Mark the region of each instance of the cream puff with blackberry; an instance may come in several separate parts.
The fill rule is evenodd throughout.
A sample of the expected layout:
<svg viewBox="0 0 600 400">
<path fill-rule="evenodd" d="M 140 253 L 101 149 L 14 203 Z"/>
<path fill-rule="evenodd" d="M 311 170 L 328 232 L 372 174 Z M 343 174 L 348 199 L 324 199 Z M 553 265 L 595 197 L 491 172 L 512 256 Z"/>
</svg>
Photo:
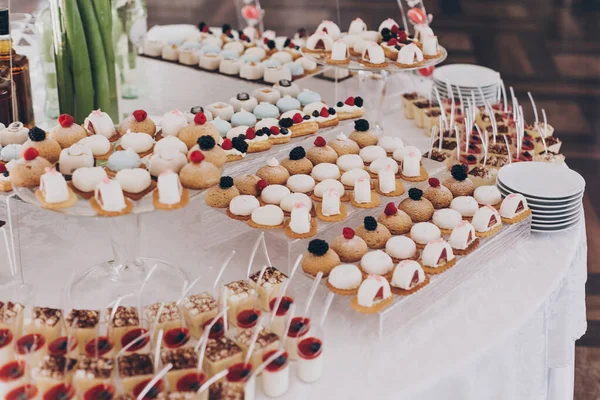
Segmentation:
<svg viewBox="0 0 600 400">
<path fill-rule="evenodd" d="M 181 182 L 184 187 L 189 189 L 198 190 L 205 189 L 215 185 L 219 182 L 221 174 L 219 169 L 213 164 L 204 160 L 204 154 L 200 151 L 194 151 L 190 156 L 190 162 L 183 167 L 179 173 Z"/>
<path fill-rule="evenodd" d="M 371 216 L 366 216 L 363 221 L 363 224 L 356 229 L 356 235 L 362 238 L 370 249 L 380 249 L 384 248 L 386 243 L 391 237 L 391 233 L 385 225 L 379 224 L 375 218 Z"/>
<path fill-rule="evenodd" d="M 61 148 L 57 141 L 47 136 L 45 131 L 35 126 L 28 133 L 29 138 L 23 145 L 21 150 L 22 154 L 30 148 L 35 148 L 40 156 L 53 164 L 58 163 L 60 156 Z"/>
<path fill-rule="evenodd" d="M 323 277 L 328 277 L 332 269 L 341 263 L 340 259 L 337 253 L 331 249 L 326 241 L 319 239 L 315 239 L 309 242 L 308 249 L 304 255 L 301 263 L 303 271 L 307 274 L 315 277 L 319 272 L 323 272 Z"/>
<path fill-rule="evenodd" d="M 354 122 L 354 131 L 350 134 L 349 139 L 350 139 L 357 143 L 360 148 L 362 148 L 371 145 L 377 145 L 379 138 L 377 134 L 370 130 L 370 126 L 368 121 L 364 119 L 359 119 Z"/>
<path fill-rule="evenodd" d="M 398 208 L 408 214 L 414 223 L 425 222 L 430 220 L 434 212 L 434 208 L 431 202 L 427 199 L 423 197 L 423 191 L 417 188 L 412 188 L 408 190 L 409 197 L 401 201 Z"/>
<path fill-rule="evenodd" d="M 206 116 L 202 113 L 197 113 L 194 117 L 194 122 L 181 129 L 177 137 L 190 149 L 198 143 L 198 139 L 203 136 L 212 136 L 215 142 L 219 142 L 221 138 L 219 131 L 216 126 L 211 123 L 207 123 Z"/>
<path fill-rule="evenodd" d="M 358 155 L 360 151 L 360 147 L 355 141 L 348 138 L 344 133 L 339 133 L 335 139 L 329 142 L 329 146 L 335 150 L 339 157 L 349 154 L 353 154 Z"/>
<path fill-rule="evenodd" d="M 457 164 L 452 167 L 451 172 L 452 176 L 444 181 L 444 186 L 448 188 L 452 193 L 454 197 L 463 196 L 472 196 L 474 192 L 475 188 L 474 184 L 468 177 L 467 170 L 467 166 L 461 164 Z"/>
<path fill-rule="evenodd" d="M 239 191 L 234 185 L 234 181 L 232 177 L 226 176 L 222 176 L 220 179 L 219 184 L 207 190 L 205 200 L 206 204 L 212 207 L 217 208 L 228 208 L 232 199 L 240 195 Z"/>
<path fill-rule="evenodd" d="M 188 153 L 188 160 L 191 153 L 197 150 L 201 151 L 205 155 L 205 160 L 213 164 L 219 168 L 223 167 L 227 160 L 227 155 L 221 147 L 217 146 L 215 141 L 213 137 L 206 135 L 199 138 L 196 145 L 192 147 Z"/>
</svg>

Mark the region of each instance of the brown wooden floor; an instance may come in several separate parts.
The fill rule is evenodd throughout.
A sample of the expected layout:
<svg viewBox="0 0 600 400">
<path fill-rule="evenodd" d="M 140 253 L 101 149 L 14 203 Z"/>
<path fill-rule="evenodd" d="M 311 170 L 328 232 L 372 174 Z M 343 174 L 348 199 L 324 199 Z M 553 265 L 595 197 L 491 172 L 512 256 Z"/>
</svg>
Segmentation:
<svg viewBox="0 0 600 400">
<path fill-rule="evenodd" d="M 588 332 L 578 343 L 576 355 L 576 400 L 600 400 L 600 221 L 600 186 L 598 182 L 600 170 L 600 36 L 600 0 L 426 0 L 427 10 L 435 15 L 433 28 L 450 52 L 447 63 L 467 62 L 481 64 L 500 71 L 506 84 L 515 87 L 518 98 L 525 100 L 527 90 L 534 94 L 539 108 L 544 107 L 558 136 L 564 140 L 562 151 L 571 167 L 583 174 L 587 181 L 587 189 L 584 201 L 588 236 L 588 264 L 589 276 L 587 286 Z M 214 25 L 229 23 L 236 27 L 235 1 L 195 0 L 148 0 L 149 25 L 176 23 L 197 23 L 203 19 Z M 282 34 L 292 35 L 298 28 L 303 27 L 310 31 L 323 19 L 338 21 L 336 1 L 310 0 L 262 0 L 261 4 L 266 11 L 265 26 Z M 377 26 L 385 17 L 400 18 L 396 0 L 338 0 L 340 7 L 341 26 L 344 31 L 352 19 L 360 15 L 370 26 Z M 13 3 L 16 12 L 33 12 L 45 1 L 40 0 L 19 0 Z"/>
</svg>

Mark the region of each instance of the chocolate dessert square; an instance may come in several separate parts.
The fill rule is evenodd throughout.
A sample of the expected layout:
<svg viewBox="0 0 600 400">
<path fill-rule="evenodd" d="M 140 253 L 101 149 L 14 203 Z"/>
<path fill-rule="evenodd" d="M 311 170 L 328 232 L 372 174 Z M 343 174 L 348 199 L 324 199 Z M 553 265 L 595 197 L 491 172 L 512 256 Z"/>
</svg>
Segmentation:
<svg viewBox="0 0 600 400">
<path fill-rule="evenodd" d="M 42 394 L 52 387 L 60 383 L 70 384 L 71 383 L 75 367 L 77 363 L 75 359 L 63 357 L 64 356 L 45 355 L 39 364 L 32 369 L 32 376 L 35 381 L 37 386 Z"/>
<path fill-rule="evenodd" d="M 119 306 L 113 319 L 109 321 L 111 317 L 113 309 L 109 308 L 106 309 L 104 315 L 109 337 L 113 343 L 117 352 L 121 347 L 121 338 L 130 330 L 139 327 L 140 323 L 138 312 L 136 307 L 126 306 Z"/>
<path fill-rule="evenodd" d="M 27 327 L 26 329 L 27 333 L 39 333 L 43 335 L 48 343 L 50 343 L 60 336 L 63 328 L 63 315 L 62 310 L 44 307 L 34 307 L 32 311 L 31 319 L 26 323 Z"/>
<path fill-rule="evenodd" d="M 208 292 L 187 296 L 182 302 L 182 306 L 187 326 L 190 330 L 191 335 L 198 339 L 201 337 L 203 330 L 202 328 L 205 322 L 210 319 L 215 318 L 218 313 L 218 304 L 214 297 Z"/>
<path fill-rule="evenodd" d="M 258 367 L 262 362 L 262 356 L 272 350 L 277 350 L 279 343 L 279 339 L 278 335 L 263 327 L 259 332 L 250 362 L 254 368 Z M 237 334 L 234 339 L 237 344 L 244 350 L 244 358 L 246 358 L 254 331 L 254 329 L 242 329 Z"/>
<path fill-rule="evenodd" d="M 78 343 L 79 352 L 84 354 L 86 344 L 96 336 L 97 328 L 99 324 L 100 314 L 99 310 L 81 310 L 73 309 L 66 318 L 66 323 L 69 334 L 73 336 L 77 339 Z"/>
<path fill-rule="evenodd" d="M 182 348 L 167 350 L 169 349 L 161 350 L 161 360 L 163 365 L 172 364 L 173 368 L 167 373 L 166 378 L 169 388 L 176 388 L 179 379 L 188 374 L 196 372 L 198 361 L 198 355 L 193 347 L 182 347 Z"/>
<path fill-rule="evenodd" d="M 9 301 L 7 302 L 0 302 L 0 328 L 11 329 L 16 338 L 17 337 L 21 336 L 23 321 L 24 311 L 24 307 L 22 304 Z"/>
<path fill-rule="evenodd" d="M 107 358 L 99 358 L 83 356 L 80 356 L 78 360 L 77 366 L 74 372 L 73 383 L 79 393 L 84 393 L 91 388 L 100 384 L 109 384 L 111 381 L 114 367 L 114 363 L 113 359 Z"/>
<path fill-rule="evenodd" d="M 235 342 L 224 336 L 220 338 L 208 339 L 203 367 L 208 377 L 211 377 L 223 370 L 243 361 L 243 351 Z"/>
<path fill-rule="evenodd" d="M 164 303 L 164 305 L 160 317 L 156 326 L 157 332 L 162 329 L 165 332 L 171 329 L 181 327 L 181 312 L 179 306 L 174 302 Z M 146 318 L 151 325 L 155 323 L 156 316 L 161 306 L 161 303 L 155 303 L 144 308 Z"/>
<path fill-rule="evenodd" d="M 132 393 L 136 385 L 148 379 L 151 379 L 154 374 L 153 359 L 151 355 L 141 354 L 133 354 L 120 357 L 117 362 L 118 366 L 118 373 L 124 388 L 127 393 Z"/>
</svg>

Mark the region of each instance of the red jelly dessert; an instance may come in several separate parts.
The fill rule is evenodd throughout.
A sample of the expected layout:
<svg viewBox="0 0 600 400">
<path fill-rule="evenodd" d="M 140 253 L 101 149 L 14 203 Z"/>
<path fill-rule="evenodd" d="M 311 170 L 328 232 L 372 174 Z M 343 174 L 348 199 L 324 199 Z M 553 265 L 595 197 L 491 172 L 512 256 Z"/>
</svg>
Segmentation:
<svg viewBox="0 0 600 400">
<path fill-rule="evenodd" d="M 480 144 L 482 143 L 481 138 L 478 133 L 479 132 L 475 131 L 471 134 L 470 139 L 470 143 Z"/>
<path fill-rule="evenodd" d="M 252 364 L 239 363 L 230 367 L 228 372 L 226 376 L 227 381 L 234 383 L 237 382 L 244 382 L 249 376 L 252 370 Z"/>
<path fill-rule="evenodd" d="M 63 356 L 70 352 L 74 351 L 77 347 L 78 343 L 77 339 L 73 337 L 69 338 L 65 336 L 57 338 L 48 345 L 48 352 L 52 355 L 59 356 Z M 67 345 L 70 340 L 69 346 Z"/>
<path fill-rule="evenodd" d="M 16 352 L 21 355 L 25 355 L 36 351 L 44 346 L 46 341 L 42 334 L 27 334 L 18 339 L 16 345 Z"/>
<path fill-rule="evenodd" d="M 288 362 L 288 354 L 289 353 L 285 352 L 278 357 L 269 364 L 267 365 L 266 370 L 270 372 L 277 372 L 281 370 L 287 366 Z M 263 362 L 266 361 L 278 351 L 276 350 L 271 350 L 263 355 Z"/>
<path fill-rule="evenodd" d="M 149 331 L 143 328 L 136 328 L 127 332 L 121 339 L 121 347 L 123 348 L 130 344 L 130 343 L 135 341 L 135 344 L 133 344 L 125 351 L 130 352 L 134 352 L 139 350 L 143 348 L 150 340 L 149 336 L 144 336 L 141 340 L 140 337 L 144 335 Z"/>
<path fill-rule="evenodd" d="M 25 361 L 19 360 L 14 360 L 7 363 L 0 367 L 0 382 L 10 382 L 15 381 L 19 379 L 24 375 L 25 371 L 25 365 L 26 367 Z"/>
<path fill-rule="evenodd" d="M 112 350 L 114 346 L 112 342 L 109 338 L 104 336 L 100 336 L 91 340 L 86 344 L 85 349 L 86 355 L 89 357 L 102 356 L 108 353 Z"/>
<path fill-rule="evenodd" d="M 472 154 L 467 155 L 463 154 L 460 159 L 461 164 L 472 165 L 474 165 L 478 163 L 478 158 Z"/>
<path fill-rule="evenodd" d="M 0 348 L 7 346 L 11 344 L 13 340 L 13 336 L 12 332 L 8 329 L 0 329 Z"/>
<path fill-rule="evenodd" d="M 261 313 L 260 309 L 248 309 L 242 311 L 238 313 L 236 318 L 238 327 L 245 329 L 254 327 L 260 317 Z"/>
<path fill-rule="evenodd" d="M 115 394 L 115 390 L 114 386 L 107 384 L 100 384 L 95 386 L 94 386 L 85 392 L 83 396 L 83 400 L 110 400 L 114 398 Z"/>
<path fill-rule="evenodd" d="M 481 154 L 482 152 L 481 146 L 478 145 L 474 143 L 470 143 L 468 147 L 468 153 L 471 154 Z"/>
<path fill-rule="evenodd" d="M 527 152 L 529 151 L 525 151 L 520 154 L 519 159 L 521 161 L 533 161 L 533 157 L 532 153 Z"/>
<path fill-rule="evenodd" d="M 533 151 L 534 149 L 534 144 L 531 140 L 525 139 L 524 139 L 522 143 L 521 149 L 524 151 Z"/>
<path fill-rule="evenodd" d="M 322 352 L 322 342 L 320 339 L 313 337 L 308 338 L 304 339 L 298 343 L 298 355 L 304 359 L 314 359 L 318 357 Z"/>
<path fill-rule="evenodd" d="M 164 391 L 164 381 L 160 380 L 154 384 L 142 399 L 153 399 L 157 397 L 160 393 Z M 151 381 L 151 379 L 147 379 L 139 383 L 134 387 L 133 394 L 134 397 L 137 398 Z"/>
<path fill-rule="evenodd" d="M 43 400 L 65 400 L 74 399 L 76 394 L 75 388 L 69 384 L 60 383 L 54 386 L 44 393 Z"/>
<path fill-rule="evenodd" d="M 287 313 L 291 305 L 293 304 L 294 300 L 292 297 L 287 296 L 283 296 L 279 305 L 276 315 L 279 316 L 285 316 Z M 277 298 L 273 298 L 269 303 L 269 307 L 272 312 L 275 305 L 276 300 L 277 302 Z"/>
<path fill-rule="evenodd" d="M 294 317 L 291 322 L 288 333 L 289 337 L 297 338 L 307 334 L 310 328 L 310 319 L 302 317 Z"/>
<path fill-rule="evenodd" d="M 163 340 L 167 348 L 176 348 L 180 347 L 184 345 L 188 342 L 190 338 L 189 329 L 185 328 L 175 328 L 167 331 L 165 335 Z"/>
<path fill-rule="evenodd" d="M 197 392 L 206 380 L 206 375 L 203 373 L 190 373 L 183 376 L 177 381 L 176 388 L 177 392 Z"/>
<path fill-rule="evenodd" d="M 38 394 L 37 386 L 33 384 L 26 384 L 15 388 L 8 392 L 5 396 L 5 400 L 30 400 L 36 398 Z"/>
<path fill-rule="evenodd" d="M 213 325 L 209 334 L 209 338 L 214 339 L 220 338 L 221 337 L 225 334 L 224 329 L 224 325 L 223 318 L 219 318 L 219 320 Z M 212 323 L 213 319 L 212 317 L 211 319 L 207 320 L 203 325 L 203 329 L 205 329 Z"/>
</svg>

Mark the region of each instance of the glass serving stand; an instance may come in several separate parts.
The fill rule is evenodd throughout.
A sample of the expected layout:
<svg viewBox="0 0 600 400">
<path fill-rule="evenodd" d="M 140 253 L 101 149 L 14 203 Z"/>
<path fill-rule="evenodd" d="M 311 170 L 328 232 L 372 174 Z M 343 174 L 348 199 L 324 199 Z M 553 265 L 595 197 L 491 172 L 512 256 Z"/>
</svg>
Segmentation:
<svg viewBox="0 0 600 400">
<path fill-rule="evenodd" d="M 333 67 L 353 71 L 358 73 L 359 81 L 359 92 L 365 101 L 365 114 L 364 118 L 370 121 L 372 127 L 380 134 L 384 132 L 383 119 L 383 104 L 386 93 L 386 84 L 390 74 L 403 73 L 407 73 L 421 69 L 435 66 L 443 62 L 447 58 L 448 53 L 444 47 L 440 46 L 440 56 L 432 59 L 425 59 L 424 62 L 414 67 L 406 68 L 400 67 L 390 60 L 386 59 L 387 64 L 383 67 L 372 67 L 362 64 L 359 57 L 351 56 L 348 65 L 338 65 L 328 64 L 325 59 L 326 53 L 316 53 L 302 52 L 303 56 L 313 61 L 322 66 Z"/>
</svg>

